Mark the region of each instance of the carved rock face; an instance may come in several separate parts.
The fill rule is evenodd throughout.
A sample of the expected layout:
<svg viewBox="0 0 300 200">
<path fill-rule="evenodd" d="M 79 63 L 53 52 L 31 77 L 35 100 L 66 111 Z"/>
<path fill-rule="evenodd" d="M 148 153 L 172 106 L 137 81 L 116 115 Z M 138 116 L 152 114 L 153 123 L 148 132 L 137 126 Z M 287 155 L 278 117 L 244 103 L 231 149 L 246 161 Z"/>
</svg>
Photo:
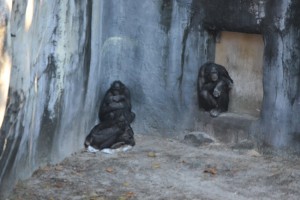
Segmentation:
<svg viewBox="0 0 300 200">
<path fill-rule="evenodd" d="M 109 1 L 34 1 L 34 14 L 30 26 L 25 30 L 24 18 L 27 8 L 26 1 L 15 0 L 7 21 L 9 29 L 5 38 L 5 51 L 9 52 L 12 64 L 8 107 L 0 135 L 0 150 L 6 143 L 6 147 L 0 159 L 0 194 L 3 195 L 19 177 L 27 177 L 42 164 L 55 163 L 82 147 L 82 142 L 90 128 L 96 123 L 95 117 L 99 108 L 99 101 L 113 80 L 120 80 L 126 84 L 132 92 L 132 108 L 136 115 L 136 120 L 132 126 L 135 132 L 151 133 L 158 132 L 165 134 L 179 132 L 185 130 L 204 129 L 203 119 L 199 118 L 199 112 L 197 104 L 196 81 L 199 66 L 207 61 L 215 59 L 215 41 L 218 31 L 233 31 L 247 33 L 260 33 L 264 36 L 263 81 L 264 94 L 260 119 L 252 131 L 272 145 L 298 147 L 300 133 L 299 114 L 300 107 L 299 82 L 299 28 L 300 4 L 298 0 L 284 1 L 269 1 L 253 0 L 245 1 L 227 0 L 225 7 L 222 0 L 139 1 L 129 0 L 125 2 Z M 15 95 L 22 97 L 22 101 L 17 101 Z M 7 2 L 1 1 L 2 6 Z"/>
</svg>

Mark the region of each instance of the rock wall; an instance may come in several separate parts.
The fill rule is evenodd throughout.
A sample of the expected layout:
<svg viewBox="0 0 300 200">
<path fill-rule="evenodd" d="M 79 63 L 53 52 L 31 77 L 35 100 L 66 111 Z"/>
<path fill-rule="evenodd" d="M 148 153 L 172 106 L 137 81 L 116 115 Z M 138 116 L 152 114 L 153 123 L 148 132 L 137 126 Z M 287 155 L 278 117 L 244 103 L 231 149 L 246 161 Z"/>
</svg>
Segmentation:
<svg viewBox="0 0 300 200">
<path fill-rule="evenodd" d="M 263 111 L 257 135 L 262 136 L 261 141 L 265 141 L 267 144 L 281 148 L 289 147 L 293 151 L 299 152 L 300 148 L 300 125 L 299 121 L 300 109 L 300 61 L 299 57 L 300 53 L 300 36 L 299 32 L 300 24 L 296 21 L 300 21 L 300 1 L 290 0 L 288 1 L 274 1 L 266 3 L 266 16 L 262 25 L 262 31 L 265 38 L 264 69 L 264 78 L 263 80 L 264 90 Z"/>
<path fill-rule="evenodd" d="M 98 27 L 101 23 L 102 32 L 92 29 L 98 32 L 92 35 L 92 49 L 99 49 L 95 52 L 100 56 L 91 64 L 97 66 L 99 77 L 101 77 L 98 84 L 101 97 L 112 81 L 118 79 L 124 82 L 130 89 L 132 94 L 133 110 L 137 115 L 134 125 L 136 131 L 146 133 L 158 130 L 163 133 L 167 132 L 171 132 L 175 129 L 186 129 L 186 127 L 192 127 L 194 112 L 198 108 L 197 103 L 196 83 L 199 65 L 209 58 L 208 49 L 208 43 L 202 38 L 208 38 L 207 33 L 196 31 L 191 31 L 190 6 L 192 5 L 187 1 L 132 1 L 126 2 L 112 1 L 94 2 L 94 7 L 103 7 L 102 15 L 95 17 L 103 21 L 94 21 L 92 27 Z"/>
<path fill-rule="evenodd" d="M 131 91 L 133 110 L 137 115 L 133 127 L 135 134 L 175 134 L 182 131 L 194 129 L 201 118 L 197 103 L 196 83 L 199 66 L 209 60 L 214 60 L 215 46 L 215 37 L 219 31 L 231 31 L 263 34 L 265 45 L 263 68 L 264 95 L 261 116 L 253 128 L 254 136 L 273 145 L 282 146 L 297 145 L 300 133 L 298 120 L 300 104 L 299 89 L 299 18 L 300 6 L 296 0 L 277 0 L 273 1 L 253 0 L 242 1 L 228 0 L 225 7 L 223 0 L 159 0 L 147 1 L 129 0 L 125 1 L 107 0 L 96 1 L 86 0 L 45 1 L 41 0 L 7 0 L 0 3 L 3 8 L 1 26 L 5 31 L 4 37 L 0 37 L 4 45 L 1 54 L 2 61 L 5 53 L 11 62 L 9 90 L 5 113 L 0 135 L 0 198 L 20 179 L 28 177 L 35 169 L 48 163 L 56 163 L 72 153 L 82 148 L 84 139 L 97 120 L 97 113 L 102 96 L 113 80 L 118 79 L 124 82 Z"/>
<path fill-rule="evenodd" d="M 90 74 L 91 46 L 90 48 L 92 1 L 39 1 L 31 0 L 25 1 L 17 0 L 12 2 L 11 7 L 4 4 L 10 1 L 1 1 L 2 7 L 6 6 L 6 25 L 7 29 L 4 48 L 11 60 L 11 73 L 7 106 L 1 129 L 0 142 L 0 175 L 1 195 L 8 191 L 18 178 L 26 178 L 37 168 L 48 163 L 55 163 L 82 147 L 85 134 L 93 124 L 95 120 L 95 113 L 86 110 L 87 105 L 85 100 L 93 97 L 87 97 L 88 89 L 88 82 Z"/>
</svg>

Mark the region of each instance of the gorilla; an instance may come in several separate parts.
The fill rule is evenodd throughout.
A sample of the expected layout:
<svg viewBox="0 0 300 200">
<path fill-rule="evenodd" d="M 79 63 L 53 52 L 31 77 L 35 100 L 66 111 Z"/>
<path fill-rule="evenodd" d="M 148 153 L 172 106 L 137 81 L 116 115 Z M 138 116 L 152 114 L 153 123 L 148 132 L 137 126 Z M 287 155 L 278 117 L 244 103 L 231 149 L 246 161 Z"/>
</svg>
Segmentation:
<svg viewBox="0 0 300 200">
<path fill-rule="evenodd" d="M 134 133 L 130 125 L 135 119 L 135 114 L 131 110 L 131 102 L 129 89 L 120 81 L 114 81 L 111 86 L 106 92 L 100 106 L 99 115 L 100 123 L 93 127 L 93 128 L 87 136 L 84 143 L 85 147 L 91 146 L 95 148 L 100 150 L 106 148 L 118 148 L 123 145 L 128 145 L 135 146 Z"/>
<path fill-rule="evenodd" d="M 221 65 L 216 64 L 212 62 L 209 62 L 202 65 L 199 70 L 198 79 L 198 96 L 199 106 L 205 110 L 210 112 L 211 117 L 217 117 L 220 113 L 228 110 L 229 98 L 229 92 L 233 85 L 233 81 L 225 67 Z"/>
<path fill-rule="evenodd" d="M 111 86 L 107 91 L 101 103 L 99 113 L 99 118 L 101 122 L 114 120 L 120 117 L 120 115 L 123 115 L 130 124 L 135 119 L 135 115 L 136 114 L 131 111 L 131 101 L 130 92 L 128 88 L 120 81 L 114 81 L 111 85 Z"/>
<path fill-rule="evenodd" d="M 133 146 L 135 145 L 134 134 L 131 127 L 130 126 L 124 116 L 121 116 L 116 120 L 102 122 L 95 126 L 93 128 L 88 135 L 85 140 L 84 145 L 86 149 L 88 146 L 92 146 L 94 148 L 101 150 L 105 148 L 118 148 L 123 145 L 129 145 Z"/>
</svg>

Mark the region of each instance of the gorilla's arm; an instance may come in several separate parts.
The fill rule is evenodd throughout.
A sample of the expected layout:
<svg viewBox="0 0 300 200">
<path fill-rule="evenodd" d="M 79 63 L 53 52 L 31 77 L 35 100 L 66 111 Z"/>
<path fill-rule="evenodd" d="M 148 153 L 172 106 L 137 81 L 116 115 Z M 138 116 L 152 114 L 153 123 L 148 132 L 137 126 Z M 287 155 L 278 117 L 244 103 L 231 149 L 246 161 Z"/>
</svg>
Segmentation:
<svg viewBox="0 0 300 200">
<path fill-rule="evenodd" d="M 85 140 L 84 146 L 87 147 L 90 145 L 94 147 L 95 148 L 101 149 L 110 147 L 112 145 L 116 142 L 117 138 L 121 136 L 124 132 L 125 131 L 127 126 L 127 122 L 123 120 L 125 118 L 121 116 L 121 117 L 116 120 L 106 121 L 108 122 L 103 122 L 99 124 L 94 127 L 93 128 L 88 135 Z"/>
<path fill-rule="evenodd" d="M 229 87 L 226 82 L 226 81 L 221 80 L 221 81 L 218 82 L 215 87 L 213 91 L 213 95 L 214 97 L 218 97 L 220 96 L 222 92 L 227 92 L 229 88 Z"/>
<path fill-rule="evenodd" d="M 105 113 L 117 110 L 124 109 L 126 108 L 126 103 L 124 102 L 111 102 L 107 108 L 106 110 L 107 112 Z"/>
<path fill-rule="evenodd" d="M 111 96 L 109 101 L 112 102 L 116 102 L 125 101 L 126 99 L 124 95 L 115 95 Z"/>
<path fill-rule="evenodd" d="M 204 67 L 205 69 L 204 65 L 199 71 L 198 78 L 198 90 L 202 90 L 206 81 L 205 76 L 205 71 Z"/>
<path fill-rule="evenodd" d="M 229 88 L 232 88 L 233 84 L 233 81 L 225 67 L 224 67 L 220 65 L 218 65 L 219 71 L 221 78 L 222 81 L 225 81 Z"/>
<path fill-rule="evenodd" d="M 100 109 L 100 115 L 104 115 L 110 112 L 120 109 L 125 109 L 127 105 L 126 104 L 126 96 L 124 95 L 115 95 L 115 96 L 110 92 L 108 92 L 105 96 L 101 104 Z"/>
</svg>

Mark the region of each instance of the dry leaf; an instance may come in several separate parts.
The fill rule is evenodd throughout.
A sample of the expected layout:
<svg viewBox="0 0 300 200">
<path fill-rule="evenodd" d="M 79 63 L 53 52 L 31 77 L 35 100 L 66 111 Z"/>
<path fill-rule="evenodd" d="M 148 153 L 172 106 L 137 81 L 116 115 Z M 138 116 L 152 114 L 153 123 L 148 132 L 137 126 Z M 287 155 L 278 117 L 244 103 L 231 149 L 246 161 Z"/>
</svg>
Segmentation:
<svg viewBox="0 0 300 200">
<path fill-rule="evenodd" d="M 123 185 L 123 186 L 128 187 L 129 185 L 129 183 L 128 182 L 124 182 Z"/>
<path fill-rule="evenodd" d="M 89 200 L 106 200 L 102 197 L 96 196 L 91 196 L 93 197 L 89 197 Z"/>
<path fill-rule="evenodd" d="M 156 153 L 154 152 L 149 152 L 148 155 L 148 157 L 156 157 Z"/>
<path fill-rule="evenodd" d="M 126 200 L 128 199 L 124 196 L 120 196 L 118 200 Z"/>
<path fill-rule="evenodd" d="M 108 167 L 107 169 L 106 167 L 106 172 L 111 173 L 115 172 L 114 171 L 112 167 Z"/>
<path fill-rule="evenodd" d="M 127 198 L 131 198 L 134 197 L 135 193 L 134 195 L 134 192 L 127 192 L 126 195 Z"/>
<path fill-rule="evenodd" d="M 248 151 L 247 155 L 248 153 L 248 155 L 253 157 L 257 157 L 261 156 L 260 153 L 254 150 L 249 150 L 251 151 Z"/>
<path fill-rule="evenodd" d="M 153 165 L 152 163 L 152 168 L 155 169 L 156 169 L 160 168 L 160 164 L 158 163 L 154 163 Z"/>
<path fill-rule="evenodd" d="M 65 184 L 62 182 L 58 182 L 56 183 L 55 183 L 54 187 L 59 188 L 63 188 Z"/>
<path fill-rule="evenodd" d="M 213 167 L 212 168 L 208 168 L 204 170 L 204 173 L 209 173 L 213 175 L 216 175 L 217 173 L 217 169 Z"/>
<path fill-rule="evenodd" d="M 134 195 L 134 192 L 128 192 L 126 193 L 121 196 L 120 196 L 118 200 L 128 200 L 134 197 L 135 193 Z"/>
<path fill-rule="evenodd" d="M 57 165 L 56 167 L 55 165 L 55 170 L 58 171 L 62 171 L 63 170 L 63 166 L 59 165 Z"/>
<path fill-rule="evenodd" d="M 71 173 L 77 176 L 82 176 L 84 174 L 77 172 L 72 171 L 74 172 Z"/>
</svg>

